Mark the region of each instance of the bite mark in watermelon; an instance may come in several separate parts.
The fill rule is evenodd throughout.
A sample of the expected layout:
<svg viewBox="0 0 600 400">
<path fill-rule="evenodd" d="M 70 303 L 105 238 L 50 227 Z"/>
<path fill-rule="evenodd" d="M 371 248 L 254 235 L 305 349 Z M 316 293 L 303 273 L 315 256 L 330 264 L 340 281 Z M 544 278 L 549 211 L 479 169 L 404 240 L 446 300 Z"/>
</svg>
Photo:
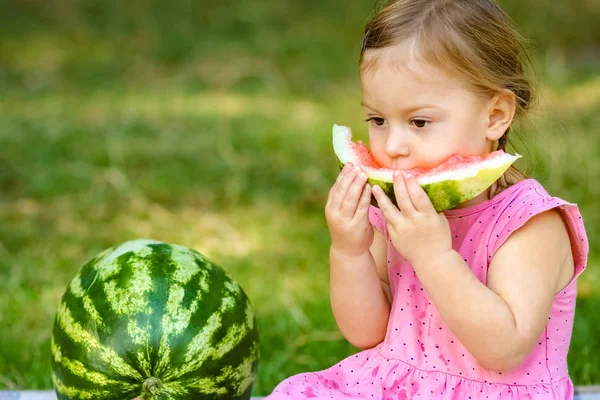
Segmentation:
<svg viewBox="0 0 600 400">
<path fill-rule="evenodd" d="M 479 195 L 493 184 L 521 155 L 511 155 L 499 150 L 484 156 L 467 156 L 453 155 L 436 167 L 429 169 L 414 168 L 406 171 L 413 176 L 428 195 L 435 209 L 439 212 L 451 209 Z M 352 133 L 350 128 L 333 124 L 333 147 L 340 169 L 349 162 L 360 167 L 368 175 L 368 184 L 380 186 L 393 203 L 397 206 L 393 185 L 393 170 L 380 166 L 373 157 L 368 148 L 360 141 L 356 142 L 352 141 Z M 376 206 L 376 199 L 372 197 L 371 203 Z"/>
</svg>

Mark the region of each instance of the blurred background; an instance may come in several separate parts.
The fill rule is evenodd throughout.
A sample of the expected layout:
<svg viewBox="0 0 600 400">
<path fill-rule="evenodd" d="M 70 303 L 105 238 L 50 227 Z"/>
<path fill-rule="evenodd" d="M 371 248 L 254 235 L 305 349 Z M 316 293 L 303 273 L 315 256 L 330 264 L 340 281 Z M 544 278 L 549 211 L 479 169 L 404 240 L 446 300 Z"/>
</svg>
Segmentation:
<svg viewBox="0 0 600 400">
<path fill-rule="evenodd" d="M 236 277 L 251 299 L 260 325 L 262 352 L 255 395 L 267 395 L 277 383 L 292 374 L 326 368 L 356 351 L 339 333 L 331 312 L 328 295 L 328 235 L 323 212 L 326 195 L 338 172 L 331 145 L 332 123 L 352 126 L 358 138 L 367 139 L 358 83 L 357 64 L 363 28 L 374 6 L 373 0 L 127 0 L 10 0 L 4 2 L 0 14 L 0 389 L 50 389 L 49 342 L 55 311 L 67 284 L 83 264 L 103 249 L 129 239 L 144 237 L 190 246 L 211 258 Z M 531 44 L 542 99 L 530 125 L 513 135 L 513 149 L 524 155 L 520 167 L 542 182 L 551 193 L 580 205 L 591 244 L 588 269 L 581 278 L 573 341 L 568 362 L 575 384 L 600 384 L 600 217 L 596 200 L 600 193 L 600 0 L 503 0 L 502 5 Z"/>
</svg>

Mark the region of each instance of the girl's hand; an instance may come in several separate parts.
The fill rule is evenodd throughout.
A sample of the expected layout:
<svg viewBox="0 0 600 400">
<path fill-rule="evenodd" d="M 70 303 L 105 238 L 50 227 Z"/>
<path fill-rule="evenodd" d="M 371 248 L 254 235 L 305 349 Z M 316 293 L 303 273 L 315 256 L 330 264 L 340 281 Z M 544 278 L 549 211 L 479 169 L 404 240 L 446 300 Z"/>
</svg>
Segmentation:
<svg viewBox="0 0 600 400">
<path fill-rule="evenodd" d="M 368 213 L 371 195 L 371 185 L 366 185 L 367 177 L 365 173 L 360 171 L 359 167 L 348 163 L 344 167 L 330 191 L 325 208 L 325 214 L 332 241 L 332 248 L 339 253 L 351 256 L 361 255 L 368 250 L 373 242 L 374 234 L 368 218 Z"/>
<path fill-rule="evenodd" d="M 416 268 L 415 265 L 428 264 L 430 260 L 436 259 L 452 249 L 451 235 L 449 225 L 443 213 L 437 213 L 427 195 L 417 182 L 414 177 L 406 178 L 399 172 L 394 172 L 394 190 L 398 207 L 394 206 L 380 187 L 374 186 L 373 193 L 385 217 L 390 238 L 393 244 L 400 254 Z"/>
</svg>

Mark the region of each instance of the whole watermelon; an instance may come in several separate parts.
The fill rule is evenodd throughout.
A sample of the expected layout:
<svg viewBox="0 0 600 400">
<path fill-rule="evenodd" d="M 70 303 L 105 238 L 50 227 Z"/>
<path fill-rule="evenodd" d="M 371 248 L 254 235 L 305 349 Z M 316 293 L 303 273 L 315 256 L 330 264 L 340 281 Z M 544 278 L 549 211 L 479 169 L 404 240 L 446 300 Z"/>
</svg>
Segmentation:
<svg viewBox="0 0 600 400">
<path fill-rule="evenodd" d="M 260 348 L 257 324 L 248 298 L 240 286 L 222 269 L 197 252 L 186 247 L 148 240 L 134 240 L 103 251 L 84 266 L 73 279 L 65 292 L 56 315 L 51 343 L 51 364 L 54 386 L 59 400 L 97 399 L 104 400 L 221 399 L 225 400 L 250 399 L 256 375 Z"/>
</svg>

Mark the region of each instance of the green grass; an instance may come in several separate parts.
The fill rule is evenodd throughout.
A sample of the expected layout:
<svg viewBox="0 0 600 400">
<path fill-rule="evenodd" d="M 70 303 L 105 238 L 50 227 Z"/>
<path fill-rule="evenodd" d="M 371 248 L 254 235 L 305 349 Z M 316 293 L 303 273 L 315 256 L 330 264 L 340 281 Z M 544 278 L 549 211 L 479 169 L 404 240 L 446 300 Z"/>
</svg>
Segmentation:
<svg viewBox="0 0 600 400">
<path fill-rule="evenodd" d="M 328 234 L 322 213 L 327 193 L 337 173 L 329 140 L 332 123 L 351 125 L 364 138 L 355 62 L 363 24 L 371 9 L 370 3 L 333 1 L 225 1 L 209 8 L 193 1 L 162 3 L 88 1 L 84 7 L 65 0 L 47 7 L 35 2 L 18 2 L 0 16 L 0 265 L 0 389 L 50 389 L 49 339 L 56 307 L 68 282 L 88 259 L 106 247 L 141 236 L 192 246 L 226 268 L 240 283 L 253 302 L 261 332 L 262 354 L 255 394 L 264 395 L 290 374 L 326 368 L 355 351 L 338 332 L 328 301 Z M 535 133 L 525 135 L 516 148 L 526 156 L 522 164 L 554 194 L 580 204 L 591 244 L 590 263 L 580 282 L 580 293 L 569 365 L 575 384 L 600 383 L 599 248 L 600 219 L 595 200 L 600 197 L 600 116 L 600 80 L 587 66 L 559 81 L 544 81 L 544 100 L 536 118 Z"/>
</svg>

